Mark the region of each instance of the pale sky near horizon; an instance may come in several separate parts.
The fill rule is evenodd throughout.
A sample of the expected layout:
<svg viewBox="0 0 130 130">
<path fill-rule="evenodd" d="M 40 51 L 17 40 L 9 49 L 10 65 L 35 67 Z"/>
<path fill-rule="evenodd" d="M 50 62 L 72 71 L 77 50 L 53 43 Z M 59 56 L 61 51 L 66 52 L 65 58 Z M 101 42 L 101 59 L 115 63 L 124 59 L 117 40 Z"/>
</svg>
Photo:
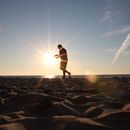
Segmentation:
<svg viewBox="0 0 130 130">
<path fill-rule="evenodd" d="M 42 57 L 40 52 L 45 52 L 48 50 L 48 46 L 58 54 L 57 44 L 60 43 L 67 49 L 68 53 L 69 60 L 67 68 L 74 74 L 130 74 L 130 46 L 122 53 L 114 64 L 112 64 L 113 59 L 115 54 L 117 50 L 125 39 L 128 33 L 130 33 L 130 18 L 129 14 L 130 10 L 130 0 L 0 0 L 0 75 L 42 75 L 52 74 L 59 75 L 63 73 L 59 69 L 59 63 L 54 67 L 46 67 L 42 62 Z"/>
</svg>

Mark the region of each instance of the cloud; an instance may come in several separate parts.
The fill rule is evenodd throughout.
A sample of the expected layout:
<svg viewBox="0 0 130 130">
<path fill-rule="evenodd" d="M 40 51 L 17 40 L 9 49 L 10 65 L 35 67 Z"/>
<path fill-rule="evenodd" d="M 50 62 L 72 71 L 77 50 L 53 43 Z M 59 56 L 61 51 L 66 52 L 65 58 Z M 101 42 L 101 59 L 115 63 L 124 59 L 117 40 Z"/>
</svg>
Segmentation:
<svg viewBox="0 0 130 130">
<path fill-rule="evenodd" d="M 117 48 L 109 48 L 111 49 L 106 49 L 105 52 L 112 53 L 116 54 L 115 53 L 117 52 Z M 130 56 L 130 51 L 126 50 L 123 52 L 124 57 L 125 56 Z"/>
<path fill-rule="evenodd" d="M 119 14 L 118 11 L 116 11 L 108 10 L 108 12 L 107 10 L 102 18 L 101 17 L 101 22 L 104 23 L 105 22 L 110 23 L 114 23 L 115 19 L 118 15 Z"/>
<path fill-rule="evenodd" d="M 114 24 L 117 20 L 117 18 L 121 18 L 119 16 L 122 14 L 120 13 L 121 11 L 118 7 L 118 2 L 119 4 L 118 0 L 105 0 L 105 4 L 103 13 L 101 19 L 100 17 L 100 22 L 103 23 L 110 25 Z"/>
<path fill-rule="evenodd" d="M 118 29 L 111 31 L 106 32 L 101 35 L 107 37 L 118 35 L 125 34 L 130 32 L 130 25 L 127 26 L 118 28 Z"/>
<path fill-rule="evenodd" d="M 115 63 L 118 58 L 119 58 L 120 54 L 124 52 L 128 47 L 130 44 L 130 33 L 128 33 L 127 37 L 125 39 L 122 43 L 122 44 L 115 54 L 114 58 L 112 63 Z"/>
</svg>

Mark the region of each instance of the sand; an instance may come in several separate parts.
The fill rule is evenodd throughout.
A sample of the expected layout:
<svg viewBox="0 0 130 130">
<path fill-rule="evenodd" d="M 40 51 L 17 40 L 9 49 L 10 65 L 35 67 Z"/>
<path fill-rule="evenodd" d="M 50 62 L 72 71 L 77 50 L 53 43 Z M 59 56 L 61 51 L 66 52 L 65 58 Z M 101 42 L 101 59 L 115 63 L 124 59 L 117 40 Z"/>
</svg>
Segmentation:
<svg viewBox="0 0 130 130">
<path fill-rule="evenodd" d="M 29 77 L 31 78 L 21 77 L 0 77 L 0 130 L 62 130 L 130 130 L 130 79 L 127 77 L 96 78 L 96 80 L 89 80 L 86 78 L 77 78 L 67 79 L 55 78 L 53 79 Z"/>
</svg>

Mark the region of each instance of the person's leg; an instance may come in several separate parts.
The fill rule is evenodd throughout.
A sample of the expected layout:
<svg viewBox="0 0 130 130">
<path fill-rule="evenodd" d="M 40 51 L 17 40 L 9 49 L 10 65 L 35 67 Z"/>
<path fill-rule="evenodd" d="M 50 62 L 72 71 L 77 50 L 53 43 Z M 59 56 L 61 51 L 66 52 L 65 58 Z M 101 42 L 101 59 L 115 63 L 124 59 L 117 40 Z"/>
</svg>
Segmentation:
<svg viewBox="0 0 130 130">
<path fill-rule="evenodd" d="M 71 78 L 71 73 L 70 72 L 66 70 L 67 74 L 68 72 L 69 78 Z"/>
<path fill-rule="evenodd" d="M 65 78 L 65 70 L 63 70 L 63 78 Z"/>
<path fill-rule="evenodd" d="M 71 74 L 67 69 L 66 71 L 67 63 L 69 62 L 66 62 L 64 63 L 65 71 L 69 76 L 71 79 Z"/>
<path fill-rule="evenodd" d="M 65 71 L 67 74 L 71 74 L 69 71 L 65 70 Z"/>
<path fill-rule="evenodd" d="M 63 78 L 65 78 L 65 74 L 66 72 L 69 76 L 70 79 L 71 77 L 71 73 L 65 69 L 61 68 L 61 69 L 63 72 Z"/>
<path fill-rule="evenodd" d="M 65 73 L 64 64 L 61 60 L 60 64 L 60 68 L 63 72 L 63 78 L 65 78 Z"/>
<path fill-rule="evenodd" d="M 60 68 L 63 72 L 63 78 L 65 78 L 65 73 L 67 73 L 71 79 L 71 73 L 70 72 L 66 70 L 67 62 L 62 62 L 61 60 L 60 64 Z"/>
</svg>

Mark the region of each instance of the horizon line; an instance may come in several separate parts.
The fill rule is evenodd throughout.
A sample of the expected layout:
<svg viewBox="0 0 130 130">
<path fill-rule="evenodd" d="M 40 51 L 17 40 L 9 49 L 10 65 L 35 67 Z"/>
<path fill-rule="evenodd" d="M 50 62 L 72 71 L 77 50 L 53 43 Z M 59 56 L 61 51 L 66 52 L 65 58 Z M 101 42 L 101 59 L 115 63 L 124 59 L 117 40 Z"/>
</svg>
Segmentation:
<svg viewBox="0 0 130 130">
<path fill-rule="evenodd" d="M 115 74 L 117 73 L 113 74 L 84 74 L 86 75 L 83 74 L 71 75 L 73 77 L 78 77 L 81 76 L 79 77 L 92 76 L 130 76 L 130 74 L 126 74 L 122 73 L 124 74 L 120 73 Z M 24 75 L 20 74 L 22 75 L 0 75 L 0 79 L 2 77 L 42 77 L 46 78 L 48 76 L 61 77 L 63 76 L 61 75 L 48 75 L 50 74 L 46 75 L 36 75 L 38 74 L 34 75 Z"/>
</svg>

